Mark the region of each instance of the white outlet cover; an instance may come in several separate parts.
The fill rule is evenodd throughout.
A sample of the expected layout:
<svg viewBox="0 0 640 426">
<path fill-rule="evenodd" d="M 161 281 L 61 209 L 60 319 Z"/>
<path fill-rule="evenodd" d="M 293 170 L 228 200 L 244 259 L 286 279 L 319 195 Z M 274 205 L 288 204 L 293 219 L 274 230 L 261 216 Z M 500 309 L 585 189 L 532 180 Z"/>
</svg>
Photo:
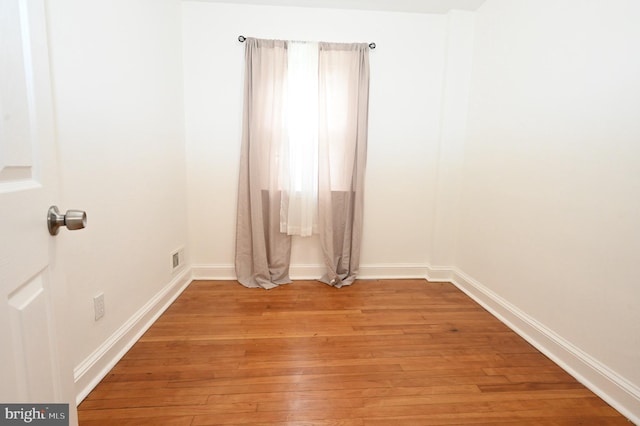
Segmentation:
<svg viewBox="0 0 640 426">
<path fill-rule="evenodd" d="M 104 295 L 105 294 L 101 293 L 94 297 L 94 307 L 95 321 L 96 321 L 103 317 L 105 313 Z"/>
</svg>

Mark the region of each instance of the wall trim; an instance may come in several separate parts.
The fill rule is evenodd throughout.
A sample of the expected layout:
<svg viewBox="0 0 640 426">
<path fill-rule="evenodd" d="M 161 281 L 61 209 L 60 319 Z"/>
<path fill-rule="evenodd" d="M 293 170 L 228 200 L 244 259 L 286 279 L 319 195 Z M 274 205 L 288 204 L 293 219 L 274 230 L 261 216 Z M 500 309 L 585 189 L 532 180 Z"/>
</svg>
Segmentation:
<svg viewBox="0 0 640 426">
<path fill-rule="evenodd" d="M 228 264 L 196 264 L 192 266 L 192 276 L 194 280 L 236 280 L 236 274 L 234 265 Z"/>
<path fill-rule="evenodd" d="M 191 274 L 189 268 L 183 268 L 179 275 L 163 288 L 83 361 L 74 368 L 74 378 L 76 393 L 76 404 L 80 404 L 95 387 L 170 305 L 184 291 L 191 281 Z"/>
<path fill-rule="evenodd" d="M 368 264 L 360 265 L 360 271 L 358 275 L 358 279 L 406 279 L 425 278 L 430 268 L 425 264 L 400 263 L 398 264 Z"/>
<path fill-rule="evenodd" d="M 450 267 L 438 266 L 431 266 L 427 272 L 425 276 L 426 280 L 432 282 L 452 282 L 454 274 L 454 270 Z"/>
<path fill-rule="evenodd" d="M 450 282 L 452 277 L 453 270 L 448 267 L 431 267 L 430 265 L 421 263 L 392 263 L 388 264 L 365 264 L 360 266 L 360 272 L 358 276 L 361 279 L 418 279 L 423 278 L 433 282 Z M 208 280 L 235 280 L 236 277 L 234 265 L 224 264 L 199 264 L 193 265 L 192 272 L 193 279 Z M 325 272 L 324 265 L 314 264 L 295 264 L 290 266 L 290 275 L 293 280 L 314 280 L 320 278 Z"/>
<path fill-rule="evenodd" d="M 474 279 L 457 269 L 453 269 L 451 282 L 515 332 L 522 337 L 588 388 L 629 419 L 636 424 L 640 425 L 640 389 L 586 353 Z"/>
</svg>

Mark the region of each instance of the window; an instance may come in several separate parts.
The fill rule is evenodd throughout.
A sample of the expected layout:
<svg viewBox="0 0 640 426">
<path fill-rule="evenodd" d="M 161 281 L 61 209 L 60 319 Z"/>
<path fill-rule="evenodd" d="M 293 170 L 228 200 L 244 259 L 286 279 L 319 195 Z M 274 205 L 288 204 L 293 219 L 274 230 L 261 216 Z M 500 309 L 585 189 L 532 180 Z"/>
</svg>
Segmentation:
<svg viewBox="0 0 640 426">
<path fill-rule="evenodd" d="M 318 189 L 318 43 L 288 42 L 286 93 L 286 111 L 285 115 L 286 135 L 283 145 L 281 179 L 285 193 L 280 216 L 280 231 L 289 235 L 310 236 L 313 232 L 317 233 Z"/>
<path fill-rule="evenodd" d="M 270 288 L 290 281 L 289 268 L 292 235 L 306 236 L 318 232 L 327 272 L 320 280 L 337 287 L 352 284 L 358 271 L 363 212 L 364 174 L 366 159 L 369 76 L 368 48 L 367 44 L 315 43 L 302 43 L 277 40 L 262 40 L 248 38 L 245 53 L 245 96 L 240 168 L 236 241 L 236 271 L 239 282 L 248 287 Z"/>
</svg>

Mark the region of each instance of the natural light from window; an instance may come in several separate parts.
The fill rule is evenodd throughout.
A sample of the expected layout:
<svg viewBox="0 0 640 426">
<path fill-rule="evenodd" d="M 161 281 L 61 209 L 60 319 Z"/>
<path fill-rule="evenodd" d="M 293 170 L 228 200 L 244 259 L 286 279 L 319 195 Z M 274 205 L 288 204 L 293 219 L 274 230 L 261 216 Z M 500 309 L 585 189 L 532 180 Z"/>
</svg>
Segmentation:
<svg viewBox="0 0 640 426">
<path fill-rule="evenodd" d="M 290 42 L 288 46 L 287 104 L 287 139 L 283 147 L 283 168 L 284 186 L 288 196 L 288 208 L 281 212 L 281 231 L 290 235 L 311 236 L 317 226 L 318 164 L 318 43 Z"/>
</svg>

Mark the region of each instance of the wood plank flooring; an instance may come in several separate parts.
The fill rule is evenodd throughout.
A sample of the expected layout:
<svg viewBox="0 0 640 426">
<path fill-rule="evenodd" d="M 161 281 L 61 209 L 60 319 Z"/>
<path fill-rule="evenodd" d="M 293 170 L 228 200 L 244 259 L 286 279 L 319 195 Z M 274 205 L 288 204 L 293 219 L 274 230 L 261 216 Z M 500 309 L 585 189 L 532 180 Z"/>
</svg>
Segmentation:
<svg viewBox="0 0 640 426">
<path fill-rule="evenodd" d="M 452 285 L 421 280 L 358 281 L 351 287 L 336 289 L 317 282 L 301 281 L 271 290 L 247 289 L 231 281 L 194 281 L 79 406 L 80 425 L 385 425 L 505 424 L 518 425 L 631 425 L 626 419 Z"/>
</svg>

